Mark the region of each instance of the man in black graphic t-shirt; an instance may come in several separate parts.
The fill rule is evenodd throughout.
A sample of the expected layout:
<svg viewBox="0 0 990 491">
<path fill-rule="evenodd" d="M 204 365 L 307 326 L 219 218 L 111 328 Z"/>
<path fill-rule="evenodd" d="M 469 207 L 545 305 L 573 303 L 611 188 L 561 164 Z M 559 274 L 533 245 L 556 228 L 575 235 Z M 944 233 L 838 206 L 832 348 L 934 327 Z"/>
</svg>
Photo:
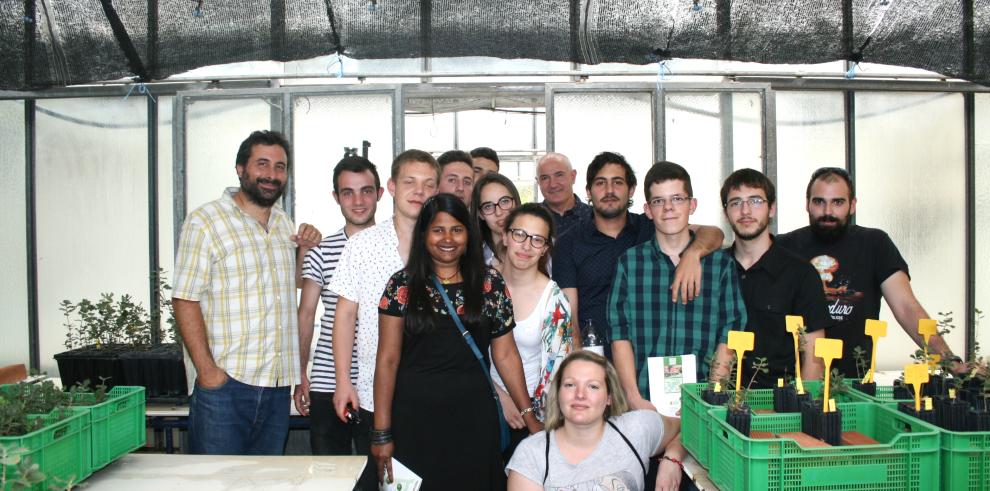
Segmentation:
<svg viewBox="0 0 990 491">
<path fill-rule="evenodd" d="M 810 261 L 821 277 L 829 312 L 836 325 L 828 330 L 827 337 L 843 339 L 843 356 L 832 365 L 848 376 L 864 376 L 863 370 L 857 368 L 853 352 L 857 345 L 866 352 L 867 369 L 873 340 L 864 334 L 865 320 L 879 318 L 881 298 L 885 299 L 898 322 L 909 336 L 920 346 L 923 342 L 917 332 L 918 319 L 930 318 L 913 294 L 907 264 L 890 238 L 884 231 L 850 224 L 849 220 L 856 208 L 855 190 L 849 174 L 841 168 L 821 168 L 813 174 L 807 189 L 807 208 L 810 225 L 777 237 L 777 244 Z M 931 351 L 953 359 L 951 351 L 941 336 L 936 335 L 930 341 Z"/>
</svg>

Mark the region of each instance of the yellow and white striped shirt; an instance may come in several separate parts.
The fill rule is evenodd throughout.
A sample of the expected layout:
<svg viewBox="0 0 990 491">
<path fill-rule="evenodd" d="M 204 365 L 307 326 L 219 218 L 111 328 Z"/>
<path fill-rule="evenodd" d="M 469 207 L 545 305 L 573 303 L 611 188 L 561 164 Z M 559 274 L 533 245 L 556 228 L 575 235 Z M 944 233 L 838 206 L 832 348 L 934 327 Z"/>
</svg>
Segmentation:
<svg viewBox="0 0 990 491">
<path fill-rule="evenodd" d="M 238 381 L 251 385 L 270 387 L 295 385 L 299 373 L 298 340 L 295 281 L 295 263 L 296 245 L 289 237 L 295 232 L 291 220 L 278 204 L 272 207 L 267 229 L 237 206 L 233 199 L 239 188 L 227 188 L 220 199 L 203 205 L 188 215 L 183 225 L 176 254 L 174 297 L 199 302 L 206 325 L 208 343 L 217 365 Z"/>
</svg>

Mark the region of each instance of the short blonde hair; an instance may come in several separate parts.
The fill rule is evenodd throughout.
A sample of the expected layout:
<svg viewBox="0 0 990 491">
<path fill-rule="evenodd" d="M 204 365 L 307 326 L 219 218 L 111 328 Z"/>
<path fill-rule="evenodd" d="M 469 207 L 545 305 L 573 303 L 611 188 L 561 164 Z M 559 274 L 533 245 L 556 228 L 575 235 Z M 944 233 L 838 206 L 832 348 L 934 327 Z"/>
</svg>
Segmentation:
<svg viewBox="0 0 990 491">
<path fill-rule="evenodd" d="M 617 374 L 612 364 L 604 357 L 588 350 L 580 350 L 571 353 L 564 359 L 551 383 L 547 403 L 545 417 L 545 430 L 550 431 L 564 426 L 564 417 L 559 405 L 559 399 L 558 395 L 562 378 L 569 364 L 575 361 L 585 361 L 593 363 L 601 367 L 605 372 L 605 380 L 607 392 L 611 399 L 611 404 L 607 406 L 603 416 L 603 421 L 625 413 L 629 411 L 629 406 Z"/>
</svg>

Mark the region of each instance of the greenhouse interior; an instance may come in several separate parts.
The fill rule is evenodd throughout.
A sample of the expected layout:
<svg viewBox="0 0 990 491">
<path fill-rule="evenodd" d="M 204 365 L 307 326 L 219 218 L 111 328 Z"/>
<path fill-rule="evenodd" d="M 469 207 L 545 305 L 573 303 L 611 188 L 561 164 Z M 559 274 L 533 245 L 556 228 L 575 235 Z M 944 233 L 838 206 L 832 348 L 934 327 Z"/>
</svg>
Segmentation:
<svg viewBox="0 0 990 491">
<path fill-rule="evenodd" d="M 385 447 L 394 489 L 569 489 L 615 477 L 630 489 L 877 489 L 990 490 L 990 319 L 990 105 L 990 2 L 894 0 L 629 0 L 417 0 L 234 1 L 230 0 L 10 0 L 0 15 L 0 189 L 13 200 L 1 212 L 7 233 L 0 235 L 0 318 L 5 319 L 0 347 L 0 452 L 4 489 L 71 489 L 81 481 L 94 489 L 169 489 L 177 483 L 197 489 L 374 489 Z M 770 237 L 814 227 L 812 191 L 819 168 L 840 168 L 853 206 L 845 226 L 883 230 L 904 264 L 873 279 L 879 310 L 865 326 L 875 352 L 857 353 L 858 373 L 829 372 L 832 345 L 779 332 L 789 362 L 811 360 L 816 379 L 802 381 L 800 363 L 776 383 L 757 388 L 738 376 L 761 370 L 748 352 L 762 353 L 760 326 L 730 325 L 724 368 L 715 348 L 692 355 L 691 364 L 732 371 L 727 389 L 712 380 L 655 378 L 653 362 L 684 354 L 615 339 L 616 260 L 632 243 L 610 256 L 591 256 L 609 270 L 601 305 L 612 348 L 602 366 L 613 423 L 670 394 L 641 399 L 634 387 L 672 387 L 675 412 L 659 410 L 658 429 L 599 425 L 603 446 L 617 432 L 615 467 L 569 457 L 560 443 L 577 419 L 566 405 L 564 367 L 584 343 L 582 302 L 565 309 L 576 321 L 546 369 L 548 395 L 519 412 L 517 393 L 530 379 L 523 348 L 509 345 L 522 366 L 503 373 L 503 342 L 481 335 L 485 378 L 460 340 L 486 401 L 473 422 L 485 438 L 438 433 L 437 443 L 421 443 L 400 409 L 409 399 L 405 360 L 390 378 L 360 374 L 387 367 L 386 308 L 370 310 L 383 331 L 365 342 L 364 304 L 347 295 L 357 397 L 368 384 L 358 412 L 330 397 L 326 411 L 348 438 L 345 452 L 318 451 L 309 382 L 300 404 L 300 373 L 276 374 L 276 383 L 240 383 L 218 362 L 225 379 L 253 389 L 282 388 L 279 451 L 208 450 L 194 434 L 210 425 L 192 418 L 194 399 L 211 393 L 197 376 L 198 352 L 221 359 L 214 335 L 268 338 L 264 326 L 234 333 L 210 320 L 189 328 L 181 306 L 200 305 L 187 296 L 191 220 L 232 187 L 236 211 L 250 184 L 238 149 L 254 131 L 278 132 L 285 140 L 251 145 L 284 148 L 284 187 L 256 225 L 268 235 L 267 215 L 288 218 L 292 232 L 307 223 L 324 238 L 354 226 L 338 197 L 335 167 L 345 156 L 373 162 L 385 192 L 371 209 L 372 223 L 406 223 L 395 189 L 408 149 L 425 151 L 433 163 L 449 150 L 492 149 L 512 206 L 543 202 L 555 224 L 561 214 L 543 193 L 543 158 L 562 153 L 568 160 L 576 206 L 592 204 L 579 225 L 605 238 L 595 173 L 626 162 L 629 221 L 642 214 L 649 239 L 663 251 L 659 221 L 648 172 L 669 161 L 689 172 L 690 223 L 721 231 L 720 257 L 731 258 L 741 238 L 720 188 L 745 168 L 767 177 L 777 193 L 735 202 L 753 213 L 770 202 Z M 302 259 L 282 267 L 292 291 L 289 340 L 303 356 L 287 362 L 305 376 L 315 365 L 332 316 L 316 294 L 308 337 L 300 336 L 295 308 L 307 302 Z M 467 198 L 467 240 L 501 236 L 505 243 L 483 242 L 514 309 L 512 263 L 499 248 L 537 247 L 532 231 L 490 231 L 484 217 L 507 210 L 499 198 L 483 204 Z M 590 247 L 583 233 L 546 237 L 553 248 L 548 273 L 534 270 L 567 301 L 581 297 L 586 265 L 556 253 Z M 157 365 L 139 366 L 123 352 L 74 363 L 68 353 L 120 343 L 145 345 Z M 452 473 L 428 463 L 463 454 L 497 460 L 495 474 Z M 825 285 L 822 318 L 841 319 L 847 285 L 807 265 Z M 886 277 L 898 275 L 931 321 L 894 312 L 903 296 Z M 429 238 L 436 222 L 422 224 L 426 248 L 396 238 L 401 256 L 422 252 L 440 267 Z M 407 317 L 398 342 L 403 356 L 423 356 Z M 778 406 L 784 388 L 807 399 L 805 385 L 817 404 Z M 68 401 L 40 417 L 29 410 L 35 398 Z M 788 307 L 751 306 L 743 283 L 741 310 L 769 309 L 782 323 Z M 646 443 L 642 457 L 626 436 L 680 434 Z M 700 259 L 701 303 L 714 260 Z M 508 423 L 515 441 L 506 454 L 496 441 Z M 249 289 L 222 275 L 208 289 Z M 733 285 L 747 275 L 741 263 L 729 260 Z M 262 346 L 260 365 L 284 355 Z M 747 413 L 744 429 L 730 421 L 741 405 Z M 461 420 L 444 412 L 424 428 Z M 381 390 L 392 410 L 373 412 Z M 152 378 L 169 379 L 168 390 L 143 384 Z M 628 392 L 634 389 L 618 413 L 615 390 Z M 672 333 L 695 327 L 688 312 Z M 873 253 L 868 243 L 848 253 L 861 258 Z M 535 447 L 532 463 L 510 458 Z M 445 206 L 439 198 L 422 203 L 423 211 Z M 453 277 L 469 284 L 467 271 L 456 265 Z M 461 247 L 461 265 L 479 243 Z M 287 245 L 304 248 L 300 229 Z M 748 348 L 731 337 L 749 331 Z M 556 457 L 572 475 L 553 469 Z M 679 336 L 654 327 L 655 337 Z"/>
</svg>

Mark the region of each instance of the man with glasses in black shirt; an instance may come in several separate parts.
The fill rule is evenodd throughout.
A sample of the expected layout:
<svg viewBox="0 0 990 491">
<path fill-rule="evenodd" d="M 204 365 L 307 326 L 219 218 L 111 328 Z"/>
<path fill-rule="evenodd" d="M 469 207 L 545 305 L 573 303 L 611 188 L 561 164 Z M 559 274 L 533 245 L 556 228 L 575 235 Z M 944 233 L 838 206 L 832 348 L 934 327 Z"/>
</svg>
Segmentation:
<svg viewBox="0 0 990 491">
<path fill-rule="evenodd" d="M 769 230 L 769 225 L 776 212 L 776 197 L 775 186 L 764 174 L 752 169 L 741 169 L 731 174 L 724 182 L 720 194 L 725 215 L 735 234 L 735 243 L 726 251 L 734 257 L 747 314 L 747 330 L 755 333 L 754 352 L 748 356 L 749 361 L 760 357 L 767 358 L 769 372 L 756 373 L 754 388 L 775 388 L 777 379 L 795 375 L 795 358 L 792 335 L 786 331 L 785 315 L 801 315 L 804 319 L 806 347 L 802 355 L 801 374 L 804 379 L 819 379 L 822 374 L 822 364 L 814 354 L 814 341 L 824 336 L 825 328 L 831 325 L 819 276 L 813 267 L 798 256 L 778 246 Z M 746 362 L 743 367 L 743 380 L 751 380 L 754 376 L 752 364 Z"/>
</svg>

